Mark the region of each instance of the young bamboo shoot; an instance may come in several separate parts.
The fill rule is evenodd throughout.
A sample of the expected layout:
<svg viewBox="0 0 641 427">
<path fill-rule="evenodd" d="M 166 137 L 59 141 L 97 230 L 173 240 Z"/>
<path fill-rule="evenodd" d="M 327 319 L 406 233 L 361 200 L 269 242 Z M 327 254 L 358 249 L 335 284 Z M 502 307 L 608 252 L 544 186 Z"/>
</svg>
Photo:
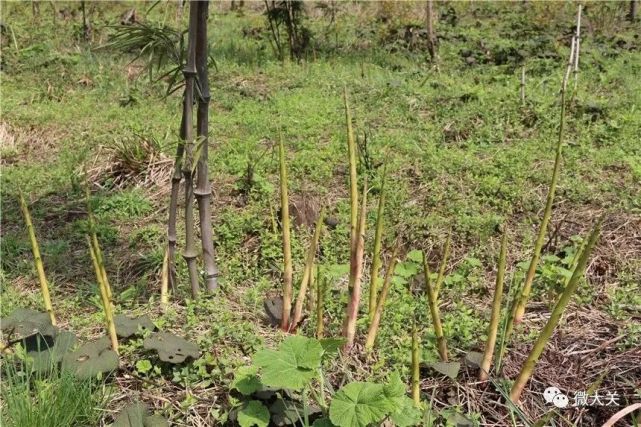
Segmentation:
<svg viewBox="0 0 641 427">
<path fill-rule="evenodd" d="M 501 240 L 500 251 L 495 288 L 490 322 L 488 328 L 488 337 L 486 342 L 485 349 L 480 369 L 479 379 L 485 382 L 488 378 L 497 338 L 501 309 L 501 303 L 503 292 L 504 279 L 506 263 L 507 239 L 507 227 L 504 225 L 503 235 Z"/>
<path fill-rule="evenodd" d="M 518 324 L 522 321 L 525 311 L 525 307 L 528 301 L 537 266 L 539 261 L 548 225 L 551 217 L 553 201 L 560 172 L 562 157 L 562 149 L 565 119 L 565 103 L 567 83 L 572 66 L 575 48 L 575 43 L 573 38 L 570 56 L 562 82 L 561 90 L 560 124 L 559 128 L 555 159 L 551 181 L 547 196 L 545 209 L 543 217 L 535 244 L 534 250 L 525 279 L 520 299 L 514 309 L 514 322 Z"/>
<path fill-rule="evenodd" d="M 378 291 L 379 272 L 381 264 L 380 255 L 381 257 L 381 248 L 384 220 L 383 219 L 385 200 L 385 186 L 387 171 L 387 163 L 384 167 L 377 211 L 374 246 L 373 250 L 372 263 L 370 271 L 369 307 L 368 311 L 370 323 L 372 322 L 376 308 Z"/>
<path fill-rule="evenodd" d="M 581 254 L 576 267 L 572 273 L 572 277 L 567 286 L 562 293 L 553 310 L 548 321 L 541 332 L 512 387 L 510 394 L 510 399 L 515 403 L 518 401 L 523 390 L 532 375 L 535 366 L 560 320 L 571 298 L 577 289 L 580 279 L 584 273 L 591 252 L 595 245 L 599 235 L 602 219 L 600 219 L 592 230 L 585 248 Z"/>
<path fill-rule="evenodd" d="M 423 251 L 423 262 L 425 283 L 431 317 L 433 322 L 435 335 L 437 340 L 437 348 L 441 362 L 448 362 L 448 353 L 446 340 L 444 336 L 442 326 L 438 304 L 438 301 L 433 287 L 431 283 L 429 266 L 428 266 L 426 254 Z"/>
<path fill-rule="evenodd" d="M 372 350 L 375 342 L 385 304 L 389 291 L 397 262 L 397 256 L 400 244 L 398 241 L 393 248 L 389 264 L 384 279 L 383 287 L 379 296 L 373 318 L 370 324 L 366 340 L 365 349 L 368 352 Z"/>
<path fill-rule="evenodd" d="M 415 320 L 412 329 L 412 344 L 411 361 L 412 383 L 412 398 L 416 407 L 420 407 L 420 361 L 419 342 L 417 329 Z"/>
<path fill-rule="evenodd" d="M 363 265 L 364 246 L 366 222 L 367 210 L 367 194 L 368 188 L 367 177 L 364 178 L 360 213 L 355 244 L 351 252 L 349 284 L 349 301 L 347 307 L 343 330 L 343 336 L 347 339 L 344 348 L 347 352 L 353 345 L 356 333 L 356 325 L 358 318 L 358 312 L 361 294 L 361 284 Z"/>
<path fill-rule="evenodd" d="M 283 307 L 281 323 L 281 329 L 287 331 L 290 324 L 290 317 L 292 301 L 292 287 L 293 273 L 291 249 L 289 206 L 287 175 L 284 144 L 283 144 L 282 135 L 279 139 L 279 151 L 281 203 L 281 215 L 282 237 L 284 266 L 283 281 Z"/>
<path fill-rule="evenodd" d="M 307 292 L 308 284 L 312 281 L 313 267 L 323 223 L 325 210 L 324 207 L 321 211 L 317 220 L 314 232 L 307 255 L 307 258 L 301 283 L 294 310 L 293 318 L 290 325 L 290 331 L 295 329 L 300 322 L 302 317 L 303 306 Z"/>
<path fill-rule="evenodd" d="M 161 308 L 163 311 L 167 308 L 169 300 L 168 294 L 169 282 L 169 252 L 167 249 L 164 256 L 161 274 L 161 283 L 160 298 Z"/>
<path fill-rule="evenodd" d="M 437 300 L 444 280 L 446 267 L 450 253 L 451 241 L 451 234 L 448 234 L 444 248 L 443 256 L 439 268 L 439 270 L 434 288 L 435 295 Z"/>
<path fill-rule="evenodd" d="M 103 269 L 97 256 L 97 252 L 91 239 L 87 235 L 87 241 L 93 266 L 95 271 L 100 293 L 108 333 L 110 338 L 112 349 L 114 352 L 118 353 L 118 348 L 119 346 L 115 326 L 111 302 L 108 296 L 106 284 L 104 280 Z"/>
<path fill-rule="evenodd" d="M 49 315 L 52 325 L 56 325 L 57 324 L 55 316 L 53 311 L 48 282 L 45 273 L 39 247 L 32 222 L 31 216 L 25 199 L 21 191 L 19 193 L 20 205 L 32 247 L 32 252 L 34 257 L 34 261 L 40 284 L 43 301 L 45 309 Z"/>
</svg>

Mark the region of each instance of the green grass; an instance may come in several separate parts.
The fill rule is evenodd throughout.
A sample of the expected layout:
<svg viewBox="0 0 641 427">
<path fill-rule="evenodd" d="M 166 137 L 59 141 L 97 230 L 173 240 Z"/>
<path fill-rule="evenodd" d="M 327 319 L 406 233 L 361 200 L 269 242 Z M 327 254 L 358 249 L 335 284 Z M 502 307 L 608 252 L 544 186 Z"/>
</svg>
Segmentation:
<svg viewBox="0 0 641 427">
<path fill-rule="evenodd" d="M 50 375 L 31 373 L 27 370 L 17 368 L 11 360 L 4 360 L 3 364 L 2 399 L 2 415 L 3 425 L 10 427 L 29 427 L 33 426 L 52 427 L 77 427 L 98 424 L 101 414 L 101 407 L 104 403 L 102 385 L 98 384 L 93 380 L 79 380 L 69 373 L 59 372 L 55 368 Z"/>
<path fill-rule="evenodd" d="M 291 200 L 314 199 L 330 203 L 329 215 L 339 220 L 338 226 L 321 237 L 321 264 L 347 264 L 349 216 L 342 89 L 349 87 L 356 135 L 368 131 L 368 150 L 375 166 L 386 160 L 389 169 L 384 248 L 392 244 L 392 230 L 405 232 L 405 251 L 427 249 L 434 267 L 448 231 L 452 229 L 453 253 L 442 293 L 444 326 L 456 354 L 481 347 L 490 306 L 494 261 L 500 238 L 498 225 L 506 221 L 511 232 L 507 283 L 522 283 L 518 263 L 529 259 L 551 172 L 558 121 L 558 91 L 576 6 L 528 3 L 528 9 L 504 3 L 444 4 L 436 30 L 440 38 L 440 72 L 428 66 L 425 51 L 405 49 L 402 24 L 422 25 L 422 17 L 395 5 L 393 19 L 385 23 L 376 20 L 379 5 L 360 6 L 342 3 L 335 25 L 323 18 L 306 21 L 316 36 L 316 59 L 297 63 L 276 61 L 263 30 L 260 37 L 243 36 L 243 29 L 264 28 L 263 16 L 249 5 L 244 14 L 227 13 L 221 2 L 210 13 L 210 43 L 216 69 L 211 69 L 210 172 L 213 190 L 214 237 L 221 274 L 222 290 L 211 300 L 185 302 L 186 267 L 178 256 L 179 287 L 176 308 L 154 319 L 196 339 L 203 348 L 217 348 L 219 358 L 233 369 L 261 342 L 279 338 L 261 323 L 263 297 L 279 290 L 282 264 L 279 233 L 271 231 L 270 206 L 278 207 L 278 158 L 273 146 L 281 130 L 288 152 Z M 180 120 L 180 92 L 165 98 L 165 82 L 150 82 L 145 74 L 130 79 L 133 56 L 101 48 L 120 14 L 133 5 L 144 18 L 146 8 L 139 3 L 89 3 L 94 31 L 91 45 L 78 40 L 79 17 L 52 21 L 50 5 L 41 4 L 39 18 L 32 18 L 29 3 L 3 3 L 3 19 L 15 33 L 17 51 L 11 40 L 3 47 L 2 95 L 3 121 L 16 138 L 16 148 L 2 153 L 7 162 L 2 172 L 2 314 L 19 305 L 39 306 L 28 240 L 16 201 L 18 185 L 29 197 L 34 223 L 52 287 L 54 309 L 81 335 L 90 336 L 99 322 L 95 283 L 83 236 L 86 226 L 82 173 L 85 165 L 98 168 L 92 202 L 99 221 L 98 231 L 119 310 L 154 311 L 158 297 L 158 271 L 162 260 L 168 199 L 167 186 L 133 187 L 133 182 L 121 188 L 104 164 L 112 153 L 142 162 L 151 149 L 173 159 Z M 591 26 L 583 35 L 578 94 L 568 109 L 566 143 L 551 228 L 559 227 L 558 235 L 544 251 L 546 257 L 534 282 L 534 300 L 548 303 L 548 289 L 558 286 L 564 250 L 574 244 L 572 237 L 583 234 L 600 209 L 611 209 L 612 222 L 603 227 L 620 244 L 597 247 L 606 273 L 589 270 L 586 285 L 579 289 L 579 302 L 584 309 L 607 310 L 605 319 L 620 322 L 631 317 L 629 296 L 640 293 L 641 269 L 633 222 L 641 211 L 641 153 L 638 142 L 641 123 L 641 57 L 638 40 L 614 3 L 590 4 L 587 12 Z M 409 340 L 408 316 L 426 303 L 413 280 L 393 286 L 379 336 L 376 368 L 358 375 L 381 375 L 393 368 L 408 374 Z M 206 397 L 230 378 L 220 362 L 203 367 L 189 367 L 171 374 L 183 384 L 197 384 Z M 333 280 L 327 293 L 328 333 L 338 334 L 346 301 L 344 282 Z M 291 235 L 295 272 L 294 286 L 298 286 L 310 230 L 296 227 Z M 176 24 L 174 3 L 161 3 L 145 19 L 186 28 L 186 16 Z M 375 185 L 370 204 L 366 254 L 371 252 L 377 198 Z M 421 329 L 428 358 L 436 355 L 426 311 Z M 522 61 L 527 68 L 526 107 L 520 107 L 519 80 Z M 639 343 L 637 326 L 629 326 L 625 349 Z M 254 167 L 251 189 L 246 178 L 248 162 Z M 60 3 L 58 9 L 76 10 L 77 3 Z M 375 168 L 369 172 L 377 183 L 381 171 Z M 132 345 L 131 356 L 140 356 L 140 346 Z M 447 23 L 454 11 L 457 25 Z M 391 36 L 399 26 L 402 36 Z M 596 308 L 592 301 L 607 301 Z"/>
</svg>

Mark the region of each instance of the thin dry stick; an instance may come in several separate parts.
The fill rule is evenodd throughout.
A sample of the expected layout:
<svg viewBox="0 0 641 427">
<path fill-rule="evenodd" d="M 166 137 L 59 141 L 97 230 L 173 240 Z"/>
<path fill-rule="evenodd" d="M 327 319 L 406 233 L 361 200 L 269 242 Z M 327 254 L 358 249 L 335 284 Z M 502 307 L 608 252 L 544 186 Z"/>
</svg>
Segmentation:
<svg viewBox="0 0 641 427">
<path fill-rule="evenodd" d="M 554 166 L 546 203 L 544 214 L 536 241 L 533 254 L 529 266 L 519 302 L 515 305 L 513 318 L 516 325 L 522 321 L 536 271 L 544 241 L 548 225 L 551 218 L 553 202 L 560 171 L 562 156 L 562 149 L 565 119 L 565 101 L 567 84 L 570 72 L 572 68 L 575 46 L 574 39 L 573 39 L 570 56 L 561 86 L 561 100 L 560 121 Z"/>
<path fill-rule="evenodd" d="M 366 222 L 367 210 L 367 193 L 368 189 L 367 176 L 365 176 L 363 187 L 360 214 L 358 224 L 358 229 L 355 244 L 351 254 L 350 267 L 349 292 L 350 298 L 346 310 L 346 315 L 343 330 L 343 336 L 347 339 L 344 348 L 347 352 L 353 345 L 356 333 L 356 326 L 358 318 L 358 311 L 361 294 L 361 283 L 363 266 L 364 246 Z"/>
<path fill-rule="evenodd" d="M 381 265 L 381 248 L 384 222 L 383 218 L 385 202 L 385 185 L 387 174 L 387 164 L 384 165 L 383 174 L 377 211 L 377 216 L 375 230 L 375 236 L 370 275 L 369 306 L 368 311 L 370 323 L 372 322 L 376 308 L 376 303 L 378 291 L 379 272 Z"/>
<path fill-rule="evenodd" d="M 40 283 L 42 296 L 45 309 L 49 315 L 52 325 L 56 325 L 57 324 L 55 316 L 53 311 L 50 294 L 48 282 L 45 274 L 43 262 L 41 256 L 39 247 L 32 222 L 31 216 L 26 202 L 24 197 L 22 191 L 19 191 L 20 206 L 23 214 L 24 219 L 29 236 L 32 248 L 32 252 L 34 257 L 34 261 Z"/>
<path fill-rule="evenodd" d="M 416 324 L 415 318 L 412 329 L 412 343 L 411 360 L 412 382 L 412 398 L 416 407 L 420 407 L 420 362 L 419 341 L 417 329 Z"/>
<path fill-rule="evenodd" d="M 598 220 L 589 237 L 585 248 L 580 257 L 571 279 L 567 286 L 562 293 L 553 310 L 548 321 L 541 332 L 528 357 L 521 367 L 521 370 L 512 387 L 510 393 L 510 398 L 514 403 L 518 402 L 521 394 L 525 386 L 533 373 L 536 364 L 560 320 L 571 298 L 577 289 L 580 279 L 584 273 L 590 255 L 594 247 L 599 236 L 601 223 L 603 218 Z"/>
<path fill-rule="evenodd" d="M 187 62 L 183 72 L 185 79 L 185 86 L 182 123 L 184 127 L 182 133 L 185 139 L 185 157 L 182 166 L 182 171 L 185 182 L 185 227 L 186 239 L 183 257 L 187 263 L 191 288 L 192 297 L 196 298 L 199 292 L 199 284 L 196 258 L 197 254 L 195 243 L 195 237 L 193 207 L 194 203 L 193 172 L 193 152 L 194 148 L 193 127 L 193 107 L 195 82 L 197 74 L 196 65 L 196 42 L 200 2 L 190 2 L 189 28 L 187 54 Z"/>
<path fill-rule="evenodd" d="M 578 85 L 579 63 L 580 48 L 581 36 L 581 23 L 582 5 L 580 4 L 578 5 L 577 18 L 575 41 L 574 68 L 574 82 L 573 99 L 576 94 L 577 89 Z"/>
<path fill-rule="evenodd" d="M 317 220 L 313 236 L 310 245 L 307 256 L 306 264 L 304 270 L 302 279 L 294 310 L 294 314 L 290 326 L 290 331 L 295 329 L 300 322 L 302 317 L 303 306 L 307 292 L 308 285 L 312 279 L 312 273 L 314 261 L 316 256 L 317 248 L 322 228 L 324 217 L 325 207 L 321 211 Z"/>
<path fill-rule="evenodd" d="M 200 155 L 197 165 L 197 183 L 194 192 L 197 202 L 201 232 L 202 253 L 205 272 L 205 286 L 208 292 L 213 292 L 217 287 L 218 270 L 214 258 L 213 235 L 211 221 L 211 209 L 210 205 L 211 191 L 208 174 L 208 122 L 210 95 L 207 67 L 208 57 L 207 26 L 208 9 L 209 1 L 204 1 L 199 4 L 198 15 L 198 26 L 196 40 L 196 65 L 198 77 L 199 90 L 197 114 L 197 135 L 201 145 Z"/>
<path fill-rule="evenodd" d="M 442 284 L 444 280 L 446 267 L 450 253 L 451 243 L 451 234 L 448 234 L 444 248 L 443 256 L 439 268 L 439 270 L 434 288 L 435 295 L 437 299 L 438 299 Z"/>
<path fill-rule="evenodd" d="M 398 240 L 393 249 L 389 264 L 384 279 L 383 287 L 379 296 L 374 314 L 369 327 L 365 345 L 366 351 L 371 351 L 374 345 L 385 304 L 392 282 L 392 280 L 397 262 L 397 256 L 400 245 Z"/>
<path fill-rule="evenodd" d="M 446 362 L 448 361 L 448 355 L 447 344 L 443 332 L 438 303 L 430 278 L 430 272 L 425 252 L 422 252 L 426 291 L 428 298 L 428 303 L 434 327 L 435 334 L 437 341 L 437 348 L 441 361 Z"/>
<path fill-rule="evenodd" d="M 169 252 L 167 249 L 164 254 L 161 276 L 161 281 L 160 298 L 161 308 L 163 311 L 167 308 L 169 300 L 168 294 L 169 280 Z"/>
<path fill-rule="evenodd" d="M 506 263 L 507 241 L 507 227 L 504 225 L 503 235 L 501 241 L 500 251 L 497 274 L 490 322 L 488 328 L 488 336 L 482 361 L 480 368 L 479 380 L 486 381 L 488 378 L 497 338 L 498 329 L 500 321 L 501 303 L 503 293 L 504 279 Z"/>
<path fill-rule="evenodd" d="M 111 305 L 111 302 L 108 297 L 106 285 L 104 281 L 103 271 L 100 265 L 95 248 L 89 236 L 86 238 L 89 248 L 90 254 L 96 275 L 103 307 L 107 329 L 110 339 L 112 348 L 117 354 L 119 346 L 113 317 L 113 313 Z"/>
<path fill-rule="evenodd" d="M 606 422 L 602 427 L 615 427 L 616 423 L 627 415 L 637 410 L 641 410 L 641 402 L 639 403 L 635 403 L 628 406 L 622 409 L 616 413 L 610 418 Z"/>
<path fill-rule="evenodd" d="M 292 287 L 293 273 L 291 247 L 289 206 L 287 176 L 284 145 L 282 135 L 279 139 L 279 157 L 280 173 L 281 207 L 282 240 L 283 250 L 284 267 L 283 278 L 283 304 L 281 324 L 281 329 L 285 331 L 289 329 L 292 300 Z"/>
</svg>

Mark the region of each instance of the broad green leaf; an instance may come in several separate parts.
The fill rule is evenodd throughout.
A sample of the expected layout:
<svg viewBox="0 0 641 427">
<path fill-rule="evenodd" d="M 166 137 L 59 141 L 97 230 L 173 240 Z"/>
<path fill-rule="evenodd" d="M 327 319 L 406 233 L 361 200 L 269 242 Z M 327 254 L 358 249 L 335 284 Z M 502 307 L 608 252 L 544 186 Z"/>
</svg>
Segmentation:
<svg viewBox="0 0 641 427">
<path fill-rule="evenodd" d="M 416 408 L 412 399 L 406 396 L 403 396 L 401 405 L 399 409 L 394 412 L 390 415 L 390 419 L 396 427 L 407 427 L 411 426 L 420 425 L 422 418 L 422 411 Z"/>
<path fill-rule="evenodd" d="M 405 261 L 396 265 L 395 274 L 402 277 L 406 279 L 415 275 L 418 273 L 418 265 L 413 262 L 409 261 Z"/>
<path fill-rule="evenodd" d="M 260 427 L 266 427 L 269 425 L 270 415 L 269 411 L 261 402 L 254 400 L 248 402 L 238 411 L 238 422 L 241 427 L 251 427 L 255 426 Z"/>
<path fill-rule="evenodd" d="M 309 338 L 302 336 L 292 336 L 285 339 L 279 348 L 279 352 L 285 352 L 293 354 L 296 358 L 296 362 L 299 367 L 310 369 L 316 369 L 320 367 L 323 348 L 320 342 L 313 338 Z"/>
<path fill-rule="evenodd" d="M 483 358 L 485 354 L 478 352 L 471 351 L 467 353 L 466 352 L 465 358 L 464 360 L 466 365 L 473 368 L 479 368 L 482 363 Z"/>
<path fill-rule="evenodd" d="M 242 394 L 247 396 L 262 388 L 262 385 L 257 375 L 258 369 L 254 366 L 241 366 L 236 372 L 234 380 L 231 387 L 236 389 Z"/>
<path fill-rule="evenodd" d="M 406 387 L 400 377 L 399 373 L 395 371 L 391 374 L 389 379 L 388 384 L 384 385 L 384 393 L 393 412 L 401 408 L 404 400 L 406 391 Z"/>
<path fill-rule="evenodd" d="M 346 340 L 343 338 L 327 338 L 319 340 L 324 352 L 323 356 L 329 356 L 333 355 L 338 352 L 339 349 L 344 345 Z"/>
<path fill-rule="evenodd" d="M 383 385 L 363 382 L 353 382 L 345 386 L 338 391 L 332 400 L 330 407 L 330 419 L 332 423 L 339 427 L 365 427 L 371 424 L 381 422 L 390 411 L 390 404 L 385 394 Z"/>
<path fill-rule="evenodd" d="M 299 336 L 293 336 L 285 339 L 278 351 L 265 349 L 257 352 L 254 357 L 254 362 L 260 369 L 260 379 L 263 384 L 270 387 L 300 390 L 317 374 L 316 370 L 320 367 L 323 348 L 318 340 Z"/>
</svg>

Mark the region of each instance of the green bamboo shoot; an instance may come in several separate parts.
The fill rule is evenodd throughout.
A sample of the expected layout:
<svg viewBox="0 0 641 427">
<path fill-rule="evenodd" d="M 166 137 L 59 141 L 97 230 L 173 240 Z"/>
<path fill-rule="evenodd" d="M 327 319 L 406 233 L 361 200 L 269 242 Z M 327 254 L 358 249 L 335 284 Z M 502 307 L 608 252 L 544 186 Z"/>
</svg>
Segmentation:
<svg viewBox="0 0 641 427">
<path fill-rule="evenodd" d="M 433 322 L 435 335 L 437 340 L 437 348 L 441 362 L 448 362 L 448 353 L 446 340 L 444 336 L 437 299 L 435 293 L 435 291 L 431 283 L 430 272 L 425 252 L 423 252 L 423 262 L 425 283 L 431 317 Z"/>
<path fill-rule="evenodd" d="M 21 191 L 19 193 L 20 205 L 32 247 L 32 252 L 34 257 L 34 261 L 39 280 L 45 309 L 49 315 L 52 325 L 56 325 L 57 324 L 55 316 L 53 311 L 48 282 L 45 273 L 39 247 L 32 222 L 31 216 L 27 204 Z"/>
<path fill-rule="evenodd" d="M 600 218 L 589 236 L 588 241 L 582 253 L 572 274 L 572 278 L 562 293 L 553 310 L 548 321 L 541 332 L 512 387 L 510 394 L 510 399 L 515 403 L 517 403 L 523 390 L 532 375 L 535 366 L 560 320 L 565 310 L 577 288 L 580 280 L 586 269 L 587 262 L 599 236 L 602 218 Z"/>
<path fill-rule="evenodd" d="M 419 343 L 418 334 L 415 320 L 412 329 L 412 342 L 411 361 L 412 383 L 412 398 L 416 407 L 420 407 L 420 358 Z"/>
<path fill-rule="evenodd" d="M 307 292 L 308 285 L 312 280 L 313 267 L 322 228 L 325 210 L 324 207 L 321 211 L 317 220 L 313 236 L 310 245 L 307 256 L 306 264 L 304 270 L 294 310 L 293 318 L 290 325 L 290 331 L 295 329 L 300 322 L 302 317 L 303 306 Z"/>
<path fill-rule="evenodd" d="M 520 300 L 515 307 L 514 316 L 514 322 L 518 324 L 523 320 L 526 305 L 528 301 L 544 241 L 548 225 L 551 219 L 552 209 L 556 188 L 559 177 L 562 158 L 562 148 L 564 136 L 566 101 L 566 92 L 569 75 L 573 65 L 573 60 L 575 52 L 575 42 L 573 38 L 570 56 L 562 82 L 561 87 L 561 92 L 560 121 L 554 166 L 542 221 L 540 226 L 533 253 L 526 276 Z"/>
<path fill-rule="evenodd" d="M 368 311 L 370 323 L 372 322 L 377 303 L 379 272 L 381 264 L 380 255 L 381 257 L 381 248 L 384 222 L 383 219 L 385 200 L 385 186 L 387 171 L 387 164 L 386 164 L 383 171 L 383 176 L 380 191 L 375 230 L 375 236 L 372 260 L 370 272 L 369 306 L 369 311 Z"/>
<path fill-rule="evenodd" d="M 169 300 L 168 294 L 169 282 L 169 250 L 165 250 L 165 254 L 163 260 L 161 275 L 161 287 L 160 298 L 161 308 L 163 311 L 167 308 Z"/>
<path fill-rule="evenodd" d="M 119 346 L 115 326 L 111 302 L 108 296 L 107 288 L 103 274 L 103 269 L 98 258 L 96 249 L 93 244 L 92 240 L 87 235 L 87 242 L 89 247 L 90 255 L 95 272 L 99 288 L 108 333 L 110 338 L 112 349 L 114 352 L 118 353 Z"/>
<path fill-rule="evenodd" d="M 450 253 L 451 241 L 451 234 L 448 234 L 444 248 L 443 256 L 439 268 L 439 270 L 434 288 L 435 295 L 437 300 L 444 280 L 446 267 Z"/>
<path fill-rule="evenodd" d="M 382 315 L 390 287 L 391 289 L 392 280 L 397 262 L 397 256 L 400 244 L 398 241 L 394 246 L 390 260 L 384 279 L 383 287 L 379 296 L 373 318 L 370 324 L 366 340 L 365 348 L 367 352 L 371 351 L 373 348 L 379 327 Z"/>
<path fill-rule="evenodd" d="M 358 224 L 356 241 L 351 252 L 349 284 L 349 301 L 346 310 L 346 314 L 343 329 L 343 335 L 346 339 L 344 349 L 349 350 L 353 345 L 355 339 L 359 305 L 361 296 L 361 285 L 363 265 L 364 246 L 367 210 L 367 194 L 368 188 L 366 176 L 363 185 L 360 214 Z"/>
<path fill-rule="evenodd" d="M 501 302 L 503 293 L 504 279 L 506 263 L 507 243 L 507 226 L 503 231 L 503 235 L 501 240 L 500 251 L 497 274 L 490 322 L 488 328 L 488 334 L 483 357 L 480 369 L 479 379 L 485 382 L 488 378 L 497 338 L 501 308 Z"/>
<path fill-rule="evenodd" d="M 284 266 L 283 279 L 283 307 L 281 323 L 281 329 L 287 331 L 290 324 L 290 317 L 292 302 L 292 286 L 293 274 L 291 246 L 289 206 L 287 176 L 287 172 L 285 156 L 285 150 L 282 135 L 279 139 L 279 152 L 281 203 L 281 215 L 282 237 Z"/>
</svg>

